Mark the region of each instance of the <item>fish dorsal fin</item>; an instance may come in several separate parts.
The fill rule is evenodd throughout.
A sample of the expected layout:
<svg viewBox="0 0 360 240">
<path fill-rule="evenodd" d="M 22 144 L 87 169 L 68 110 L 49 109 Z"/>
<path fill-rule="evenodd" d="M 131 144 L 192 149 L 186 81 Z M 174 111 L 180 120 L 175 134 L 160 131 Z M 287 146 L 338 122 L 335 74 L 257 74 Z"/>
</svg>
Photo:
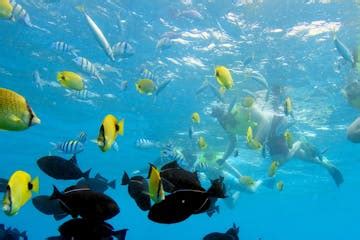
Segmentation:
<svg viewBox="0 0 360 240">
<path fill-rule="evenodd" d="M 69 161 L 73 164 L 77 166 L 78 166 L 76 155 L 74 154 L 70 160 Z"/>
<path fill-rule="evenodd" d="M 174 169 L 179 168 L 179 166 L 176 160 L 174 161 L 173 161 L 169 163 L 164 165 L 161 169 L 161 170 Z"/>
</svg>

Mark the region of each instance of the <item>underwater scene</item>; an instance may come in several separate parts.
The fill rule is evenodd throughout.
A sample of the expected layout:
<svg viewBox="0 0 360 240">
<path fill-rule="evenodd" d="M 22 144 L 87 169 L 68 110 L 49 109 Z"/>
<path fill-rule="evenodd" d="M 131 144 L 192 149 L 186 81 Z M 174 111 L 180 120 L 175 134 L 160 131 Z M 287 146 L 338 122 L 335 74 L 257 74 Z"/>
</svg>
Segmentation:
<svg viewBox="0 0 360 240">
<path fill-rule="evenodd" d="M 214 240 L 249 240 L 360 239 L 359 217 L 360 153 L 360 0 L 0 0 L 0 240 L 26 239 L 77 240 L 127 239 Z"/>
</svg>

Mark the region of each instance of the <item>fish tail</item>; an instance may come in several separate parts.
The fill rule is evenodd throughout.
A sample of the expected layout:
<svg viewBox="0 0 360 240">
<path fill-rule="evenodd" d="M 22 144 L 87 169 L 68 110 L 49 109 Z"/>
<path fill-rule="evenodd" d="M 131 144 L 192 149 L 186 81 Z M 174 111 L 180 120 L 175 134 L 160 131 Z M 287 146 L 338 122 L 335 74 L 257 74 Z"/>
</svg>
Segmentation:
<svg viewBox="0 0 360 240">
<path fill-rule="evenodd" d="M 103 79 L 98 75 L 100 74 L 96 74 L 96 76 L 95 77 L 99 80 L 102 85 L 104 85 Z"/>
<path fill-rule="evenodd" d="M 219 178 L 213 181 L 211 186 L 208 190 L 207 193 L 209 197 L 220 198 L 226 198 L 226 191 L 225 187 L 223 183 L 224 178 L 223 177 L 219 177 Z"/>
<path fill-rule="evenodd" d="M 110 188 L 115 189 L 116 185 L 116 181 L 114 180 L 110 182 L 109 181 L 108 185 Z"/>
<path fill-rule="evenodd" d="M 118 125 L 117 123 L 118 129 L 117 134 L 121 135 L 122 137 L 124 134 L 124 119 L 121 119 L 118 123 Z"/>
<path fill-rule="evenodd" d="M 115 231 L 114 230 L 113 235 L 116 239 L 121 240 L 125 240 L 126 234 L 128 230 L 129 229 L 122 229 L 124 230 Z"/>
<path fill-rule="evenodd" d="M 27 233 L 28 232 L 24 231 L 20 233 L 20 235 L 24 240 L 29 238 L 27 238 Z"/>
<path fill-rule="evenodd" d="M 53 186 L 53 192 L 51 196 L 50 195 L 50 200 L 59 199 L 61 197 L 61 193 L 54 184 Z"/>
<path fill-rule="evenodd" d="M 124 173 L 122 179 L 121 185 L 128 185 L 130 181 L 130 179 L 127 173 L 124 171 Z"/>
<path fill-rule="evenodd" d="M 67 216 L 69 214 L 63 213 L 59 214 L 53 215 L 54 219 L 57 221 L 61 220 Z"/>
<path fill-rule="evenodd" d="M 54 150 L 58 149 L 58 144 L 53 142 L 49 142 L 51 146 L 52 144 L 53 148 L 52 150 Z"/>
<path fill-rule="evenodd" d="M 87 171 L 83 173 L 83 177 L 86 179 L 90 178 L 89 177 L 89 175 L 91 171 L 91 169 L 87 170 Z"/>
<path fill-rule="evenodd" d="M 32 180 L 31 185 L 32 183 L 32 187 L 31 191 L 36 192 L 36 193 L 39 192 L 39 179 L 40 178 L 36 177 Z"/>
</svg>

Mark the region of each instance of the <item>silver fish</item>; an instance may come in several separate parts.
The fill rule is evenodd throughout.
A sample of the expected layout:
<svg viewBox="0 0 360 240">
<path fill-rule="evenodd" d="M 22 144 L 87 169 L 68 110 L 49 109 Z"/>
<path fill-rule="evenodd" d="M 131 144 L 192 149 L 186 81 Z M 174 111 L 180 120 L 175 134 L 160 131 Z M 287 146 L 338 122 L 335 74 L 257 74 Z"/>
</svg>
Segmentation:
<svg viewBox="0 0 360 240">
<path fill-rule="evenodd" d="M 114 56 L 122 58 L 127 58 L 133 56 L 135 53 L 135 51 L 131 44 L 125 41 L 123 41 L 115 44 L 112 48 Z"/>
<path fill-rule="evenodd" d="M 51 32 L 44 28 L 42 28 L 32 23 L 29 15 L 26 10 L 21 6 L 23 5 L 17 4 L 15 0 L 11 0 L 10 3 L 13 7 L 12 16 L 11 14 L 10 20 L 15 21 L 21 21 L 27 26 L 31 28 L 34 28 L 47 33 L 49 33 Z"/>
<path fill-rule="evenodd" d="M 76 58 L 77 56 L 77 52 L 79 51 L 72 46 L 62 41 L 58 41 L 53 43 L 52 44 L 52 48 L 60 52 L 70 53 L 71 54 L 75 56 Z"/>
<path fill-rule="evenodd" d="M 73 154 L 71 155 L 77 154 L 83 151 L 84 151 L 84 147 L 83 143 L 77 140 L 70 140 L 59 143 L 49 143 L 55 147 L 53 148 L 57 150 L 60 152 L 67 154 Z"/>
<path fill-rule="evenodd" d="M 102 84 L 104 84 L 102 78 L 101 78 L 97 69 L 93 63 L 92 63 L 87 59 L 83 57 L 77 57 L 72 60 L 85 72 L 96 77 L 101 83 Z"/>
<path fill-rule="evenodd" d="M 79 10 L 83 13 L 88 24 L 88 25 L 96 38 L 96 39 L 107 55 L 112 61 L 115 61 L 114 54 L 110 45 L 108 41 L 104 35 L 102 31 L 97 25 L 93 19 L 86 13 L 84 9 L 80 7 Z"/>
<path fill-rule="evenodd" d="M 151 140 L 143 138 L 141 138 L 136 141 L 136 147 L 142 149 L 157 148 L 161 146 L 162 145 L 158 142 L 155 142 Z"/>
</svg>

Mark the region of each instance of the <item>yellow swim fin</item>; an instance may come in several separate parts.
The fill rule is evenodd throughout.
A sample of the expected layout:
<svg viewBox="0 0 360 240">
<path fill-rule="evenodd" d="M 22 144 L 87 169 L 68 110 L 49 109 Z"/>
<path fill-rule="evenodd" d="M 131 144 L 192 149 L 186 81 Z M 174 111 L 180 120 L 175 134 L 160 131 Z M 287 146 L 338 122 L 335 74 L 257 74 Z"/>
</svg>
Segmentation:
<svg viewBox="0 0 360 240">
<path fill-rule="evenodd" d="M 32 185 L 32 189 L 30 190 L 37 193 L 38 191 L 39 193 L 39 178 L 37 177 L 33 179 L 31 183 Z"/>
<path fill-rule="evenodd" d="M 117 126 L 118 126 L 117 134 L 121 135 L 122 137 L 124 134 L 124 119 L 122 119 L 118 122 Z"/>
</svg>

